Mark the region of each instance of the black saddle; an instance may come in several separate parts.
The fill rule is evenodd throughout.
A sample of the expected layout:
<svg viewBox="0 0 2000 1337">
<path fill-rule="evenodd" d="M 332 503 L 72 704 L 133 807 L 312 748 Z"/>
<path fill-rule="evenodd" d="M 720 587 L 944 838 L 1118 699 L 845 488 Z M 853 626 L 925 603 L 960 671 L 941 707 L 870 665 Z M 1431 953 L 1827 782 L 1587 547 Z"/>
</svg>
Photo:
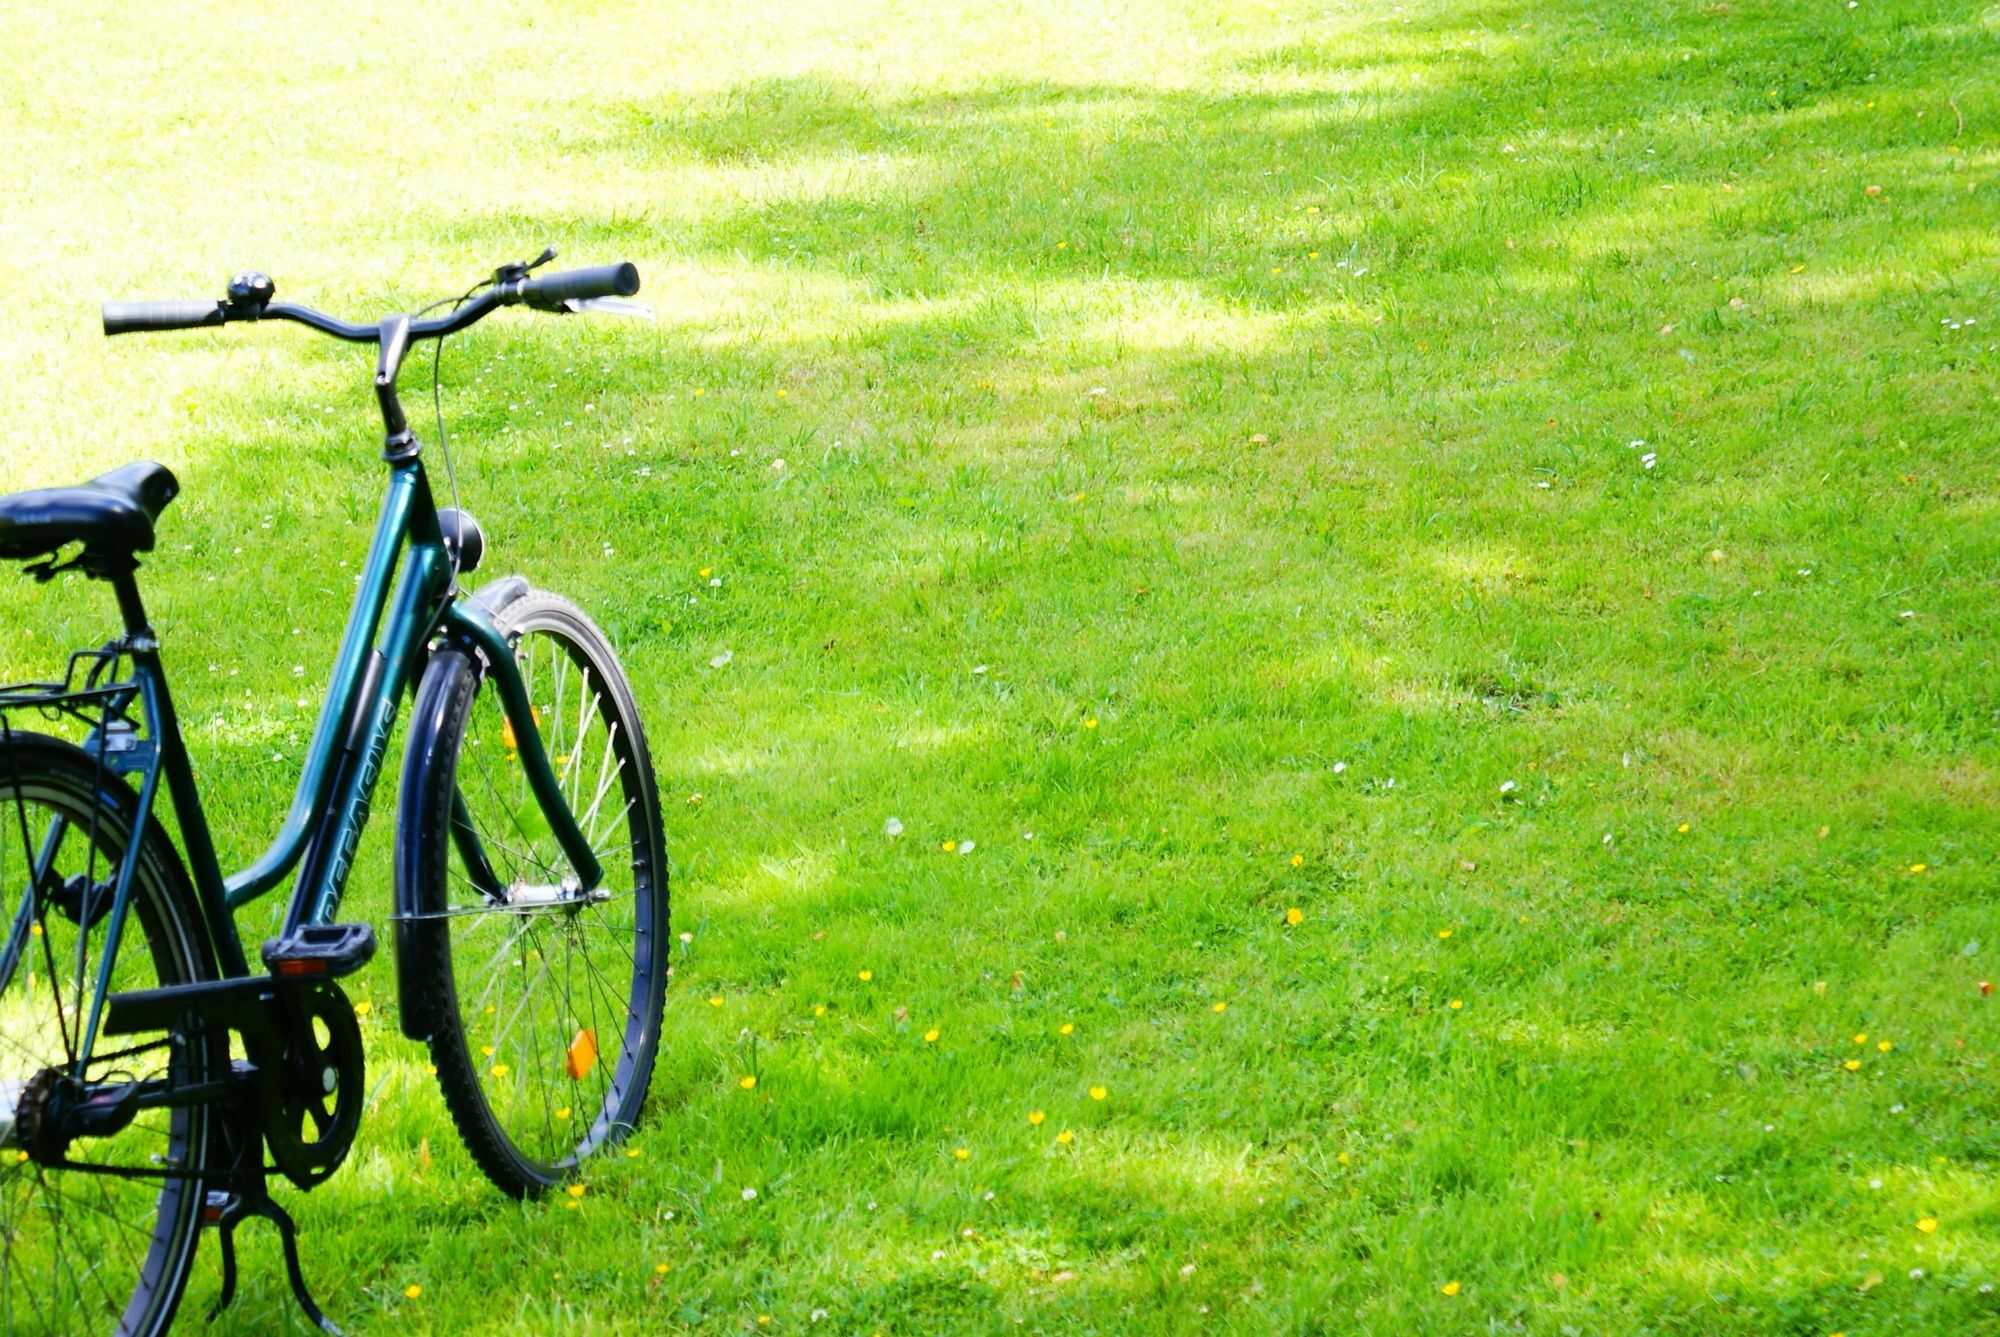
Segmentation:
<svg viewBox="0 0 2000 1337">
<path fill-rule="evenodd" d="M 44 556 L 74 541 L 100 554 L 130 554 L 154 548 L 154 522 L 180 489 L 172 472 L 157 463 L 143 462 L 125 465 L 75 487 L 32 490 L 0 496 L 0 560 L 16 560 Z"/>
</svg>

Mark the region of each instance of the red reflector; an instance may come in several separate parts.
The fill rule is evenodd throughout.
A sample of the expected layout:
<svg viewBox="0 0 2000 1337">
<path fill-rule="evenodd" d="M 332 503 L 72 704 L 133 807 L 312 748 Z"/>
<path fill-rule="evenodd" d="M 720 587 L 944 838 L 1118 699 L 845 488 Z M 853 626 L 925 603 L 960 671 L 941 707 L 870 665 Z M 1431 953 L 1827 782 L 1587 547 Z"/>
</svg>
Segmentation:
<svg viewBox="0 0 2000 1337">
<path fill-rule="evenodd" d="M 222 1218 L 222 1208 L 215 1206 L 206 1206 L 203 1212 L 203 1219 L 206 1224 L 217 1224 Z"/>
<path fill-rule="evenodd" d="M 311 957 L 301 959 L 279 959 L 274 964 L 274 974 L 292 976 L 326 973 L 326 962 Z"/>
</svg>

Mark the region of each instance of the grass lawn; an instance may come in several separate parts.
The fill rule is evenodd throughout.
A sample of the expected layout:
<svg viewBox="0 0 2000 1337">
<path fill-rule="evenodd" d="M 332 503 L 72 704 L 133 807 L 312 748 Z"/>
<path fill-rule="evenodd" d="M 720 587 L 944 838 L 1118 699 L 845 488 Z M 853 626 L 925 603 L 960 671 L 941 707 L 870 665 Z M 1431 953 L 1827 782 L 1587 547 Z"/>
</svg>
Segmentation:
<svg viewBox="0 0 2000 1337">
<path fill-rule="evenodd" d="M 2000 1331 L 2000 1005 L 1979 983 L 2000 973 L 2000 587 L 2000 13 L 1983 0 L 1487 0 L 930 4 L 231 6 L 176 3 L 0 9 L 1 484 L 49 484 L 149 456 L 183 477 L 148 583 L 230 866 L 262 849 L 288 797 L 381 487 L 365 355 L 288 327 L 103 341 L 100 298 L 217 296 L 232 268 L 265 267 L 283 295 L 355 317 L 415 306 L 553 242 L 571 264 L 637 261 L 658 323 L 495 318 L 443 353 L 458 485 L 491 538 L 487 572 L 521 571 L 592 608 L 635 673 L 668 803 L 677 943 L 661 1065 L 636 1154 L 596 1166 L 584 1198 L 518 1206 L 490 1189 L 457 1144 L 417 1049 L 399 1038 L 387 959 L 358 980 L 376 1095 L 350 1164 L 296 1208 L 321 1298 L 349 1332 L 1213 1332 L 1846 1334 Z M 19 583 L 0 606 L 0 673 L 27 673 L 112 626 L 100 588 Z M 270 1234 L 256 1228 L 228 1335 L 293 1321 Z M 364 846 L 350 905 L 384 913 L 391 819 Z M 218 1284 L 211 1247 L 184 1311 L 192 1332 Z M 276 923 L 276 897 L 245 912 L 253 943 Z"/>
</svg>

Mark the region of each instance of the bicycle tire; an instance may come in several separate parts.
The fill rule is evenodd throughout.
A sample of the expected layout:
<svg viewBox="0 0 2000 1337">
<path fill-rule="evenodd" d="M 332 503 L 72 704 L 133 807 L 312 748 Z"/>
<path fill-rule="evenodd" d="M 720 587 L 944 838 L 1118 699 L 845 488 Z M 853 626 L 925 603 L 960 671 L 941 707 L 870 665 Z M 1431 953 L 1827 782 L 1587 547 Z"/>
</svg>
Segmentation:
<svg viewBox="0 0 2000 1337">
<path fill-rule="evenodd" d="M 447 646 L 434 653 L 418 689 L 397 839 L 414 843 L 396 862 L 418 885 L 399 889 L 398 904 L 416 911 L 398 926 L 433 1007 L 429 1047 L 445 1103 L 470 1154 L 497 1187 L 517 1197 L 532 1197 L 572 1178 L 584 1159 L 625 1137 L 637 1123 L 656 1058 L 666 979 L 669 905 L 667 859 L 655 779 L 630 685 L 608 641 L 580 608 L 556 596 L 530 590 L 497 613 L 528 683 L 549 757 L 604 865 L 606 900 L 527 911 L 495 900 L 475 884 L 452 820 L 456 795 L 499 875 L 505 863 L 508 888 L 558 885 L 573 872 L 545 829 L 510 746 L 511 730 L 472 653 Z M 615 813 L 603 806 L 616 786 Z"/>
<path fill-rule="evenodd" d="M 206 1171 L 219 1134 L 211 1106 L 146 1111 L 114 1136 L 72 1143 L 64 1159 L 120 1168 L 178 1166 L 184 1173 L 153 1180 L 46 1167 L 23 1150 L 0 1153 L 0 1329 L 10 1333 L 109 1331 L 132 1337 L 157 1337 L 170 1327 L 198 1251 Z M 108 887 L 136 825 L 137 799 L 130 786 L 101 770 L 87 752 L 55 737 L 9 729 L 0 738 L 0 969 L 0 1085 L 21 1081 L 43 1066 L 62 1066 L 75 1053 L 76 1000 L 88 996 L 108 921 Z M 197 982 L 215 978 L 213 952 L 186 869 L 156 818 L 147 823 L 112 979 L 113 991 Z M 227 1053 L 215 1036 L 175 1033 L 155 1042 L 165 1053 L 152 1061 L 130 1052 L 149 1037 L 123 1035 L 98 1044 L 93 1052 L 128 1055 L 99 1076 L 127 1070 L 139 1079 L 177 1070 L 198 1081 L 219 1070 Z M 38 894 L 33 867 L 49 852 Z M 134 1278 L 130 1296 L 120 1294 L 127 1270 Z M 66 1218 L 79 1237 L 65 1248 Z"/>
</svg>

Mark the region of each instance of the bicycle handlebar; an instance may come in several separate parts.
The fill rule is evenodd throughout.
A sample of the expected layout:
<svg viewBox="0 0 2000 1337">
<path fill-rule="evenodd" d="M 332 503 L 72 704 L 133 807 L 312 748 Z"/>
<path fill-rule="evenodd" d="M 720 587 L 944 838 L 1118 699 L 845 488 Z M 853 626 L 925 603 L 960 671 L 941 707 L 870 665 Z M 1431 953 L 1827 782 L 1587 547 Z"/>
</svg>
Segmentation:
<svg viewBox="0 0 2000 1337">
<path fill-rule="evenodd" d="M 550 310 L 562 309 L 564 301 L 587 300 L 604 297 L 630 297 L 639 291 L 639 277 L 635 264 L 626 262 L 556 273 L 543 278 L 522 279 L 520 300 L 537 309 Z"/>
<path fill-rule="evenodd" d="M 541 310 L 558 312 L 570 310 L 568 303 L 612 296 L 629 297 L 639 291 L 640 281 L 635 264 L 627 262 L 562 272 L 539 278 L 527 276 L 524 267 L 511 267 L 482 292 L 446 314 L 409 324 L 409 340 L 435 339 L 466 328 L 500 306 L 522 304 Z M 199 328 L 246 320 L 275 319 L 299 323 L 349 342 L 378 342 L 381 328 L 378 324 L 354 325 L 301 304 L 232 298 L 228 301 L 162 301 L 104 302 L 101 307 L 105 335 Z M 268 279 L 262 293 L 270 294 Z"/>
<path fill-rule="evenodd" d="M 224 305 L 216 301 L 134 301 L 130 302 L 105 302 L 102 307 L 104 330 L 107 335 L 124 333 L 174 330 L 222 324 L 225 320 Z"/>
</svg>

